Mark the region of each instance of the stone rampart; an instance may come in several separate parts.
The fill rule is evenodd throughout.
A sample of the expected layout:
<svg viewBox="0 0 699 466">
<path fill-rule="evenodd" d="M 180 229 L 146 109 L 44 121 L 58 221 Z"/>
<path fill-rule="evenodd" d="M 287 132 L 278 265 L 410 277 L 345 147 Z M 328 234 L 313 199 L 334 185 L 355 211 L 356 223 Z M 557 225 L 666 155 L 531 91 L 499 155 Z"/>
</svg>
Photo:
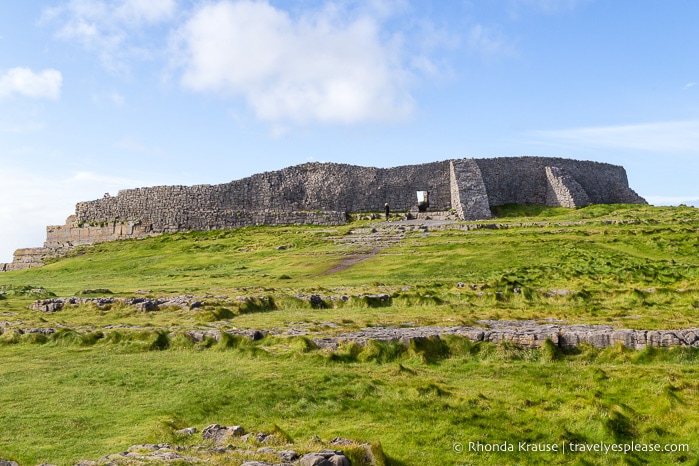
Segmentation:
<svg viewBox="0 0 699 466">
<path fill-rule="evenodd" d="M 629 187 L 624 167 L 603 163 L 544 157 L 512 157 L 485 159 L 460 159 L 390 168 L 379 168 L 330 163 L 309 163 L 255 175 L 220 185 L 162 186 L 122 190 L 115 196 L 76 204 L 75 216 L 69 217 L 65 226 L 48 226 L 45 247 L 17 250 L 13 264 L 0 264 L 0 271 L 41 265 L 44 258 L 58 255 L 75 246 L 119 239 L 138 238 L 161 233 L 197 230 L 230 229 L 253 225 L 277 225 L 300 224 L 335 225 L 346 222 L 346 213 L 380 211 L 387 202 L 393 211 L 417 211 L 417 191 L 428 191 L 429 211 L 453 211 L 462 221 L 491 218 L 490 207 L 506 204 L 525 204 L 578 207 L 593 203 L 646 203 Z"/>
<path fill-rule="evenodd" d="M 256 175 L 221 185 L 169 186 L 123 190 L 115 197 L 77 203 L 76 218 L 79 223 L 101 222 L 114 220 L 139 221 L 143 224 L 152 224 L 155 231 L 179 231 L 183 229 L 209 229 L 219 212 L 232 211 L 280 212 L 303 211 L 365 212 L 382 210 L 387 201 L 393 210 L 409 210 L 417 201 L 415 192 L 423 190 L 430 192 L 430 205 L 436 210 L 448 210 L 451 206 L 448 162 L 437 162 L 429 164 L 405 166 L 387 169 L 340 164 L 310 163 Z"/>
<path fill-rule="evenodd" d="M 450 187 L 451 191 L 452 207 L 461 219 L 468 220 L 488 219 L 492 217 L 489 204 L 488 196 L 482 176 L 479 167 L 473 159 L 465 159 L 450 162 Z"/>
<path fill-rule="evenodd" d="M 524 204 L 547 205 L 547 194 L 550 186 L 545 167 L 555 167 L 562 171 L 576 182 L 584 191 L 592 204 L 628 203 L 633 204 L 644 203 L 646 201 L 629 188 L 626 173 L 623 167 L 604 163 L 559 158 L 537 157 L 505 157 L 507 158 L 475 159 L 481 172 L 491 207 L 506 204 Z"/>
</svg>

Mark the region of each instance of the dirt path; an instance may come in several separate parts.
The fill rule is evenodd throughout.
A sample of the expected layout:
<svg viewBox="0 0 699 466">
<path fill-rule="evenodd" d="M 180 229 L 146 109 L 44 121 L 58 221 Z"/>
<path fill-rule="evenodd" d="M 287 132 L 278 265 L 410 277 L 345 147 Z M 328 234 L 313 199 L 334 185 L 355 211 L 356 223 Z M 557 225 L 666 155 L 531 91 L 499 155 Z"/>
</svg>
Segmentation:
<svg viewBox="0 0 699 466">
<path fill-rule="evenodd" d="M 371 251 L 367 253 L 350 254 L 343 257 L 338 264 L 335 265 L 323 273 L 323 275 L 328 275 L 336 273 L 347 269 L 357 264 L 365 261 L 375 256 L 382 248 L 376 248 Z"/>
</svg>

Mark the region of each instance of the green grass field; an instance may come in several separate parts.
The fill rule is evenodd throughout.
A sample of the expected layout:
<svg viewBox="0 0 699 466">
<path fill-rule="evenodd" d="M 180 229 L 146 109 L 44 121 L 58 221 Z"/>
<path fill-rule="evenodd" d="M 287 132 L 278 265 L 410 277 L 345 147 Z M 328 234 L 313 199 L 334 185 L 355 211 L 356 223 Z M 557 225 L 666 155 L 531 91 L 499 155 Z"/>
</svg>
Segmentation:
<svg viewBox="0 0 699 466">
<path fill-rule="evenodd" d="M 691 348 L 631 350 L 621 347 L 598 349 L 584 346 L 564 353 L 550 344 L 536 350 L 447 338 L 407 348 L 399 344 L 344 345 L 334 351 L 316 348 L 307 338 L 272 336 L 253 342 L 241 338 L 195 344 L 184 335 L 184 330 L 285 329 L 300 326 L 319 335 L 355 331 L 367 326 L 470 325 L 481 319 L 561 319 L 571 323 L 609 324 L 619 328 L 660 329 L 699 327 L 699 210 L 690 207 L 592 206 L 578 210 L 504 206 L 490 228 L 408 231 L 401 241 L 336 272 L 333 268 L 369 248 L 342 241 L 373 225 L 365 220 L 338 227 L 259 227 L 228 231 L 196 232 L 101 244 L 80 249 L 41 268 L 0 274 L 0 424 L 0 458 L 31 465 L 47 462 L 62 465 L 121 451 L 136 443 L 159 442 L 190 444 L 195 440 L 173 437 L 176 427 L 240 424 L 250 431 L 284 431 L 302 451 L 314 434 L 326 442 L 336 436 L 380 443 L 389 465 L 538 464 L 699 464 L 699 350 Z M 202 309 L 167 308 L 146 312 L 120 304 L 99 308 L 93 305 L 70 306 L 51 314 L 27 309 L 31 301 L 52 296 L 72 296 L 103 288 L 116 297 L 193 295 L 205 301 Z M 524 447 L 571 445 L 687 445 L 688 452 L 520 452 L 520 441 Z M 349 298 L 314 307 L 304 298 L 311 294 Z M 19 334 L 15 328 L 65 328 L 53 335 Z M 213 454 L 206 458 L 213 464 L 240 464 L 243 459 Z M 365 295 L 388 294 L 391 301 L 381 305 Z M 495 445 L 514 448 L 511 452 L 486 451 Z"/>
</svg>

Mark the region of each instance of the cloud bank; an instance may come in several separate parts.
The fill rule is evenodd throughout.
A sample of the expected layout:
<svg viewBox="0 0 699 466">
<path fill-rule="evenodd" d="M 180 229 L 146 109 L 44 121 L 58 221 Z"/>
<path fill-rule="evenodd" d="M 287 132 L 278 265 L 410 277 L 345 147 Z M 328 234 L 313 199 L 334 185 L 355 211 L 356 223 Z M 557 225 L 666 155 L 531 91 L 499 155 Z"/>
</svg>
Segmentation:
<svg viewBox="0 0 699 466">
<path fill-rule="evenodd" d="M 528 135 L 545 141 L 572 145 L 615 148 L 624 149 L 635 149 L 644 151 L 694 153 L 699 152 L 699 120 L 663 122 L 612 126 L 608 126 L 532 132 Z"/>
<path fill-rule="evenodd" d="M 295 17 L 264 2 L 244 0 L 235 2 L 226 0 L 200 7 L 178 31 L 175 41 L 183 70 L 182 85 L 194 91 L 242 97 L 257 117 L 263 121 L 302 124 L 314 122 L 331 123 L 355 123 L 365 121 L 386 121 L 403 119 L 412 113 L 413 101 L 408 90 L 410 72 L 401 65 L 398 40 L 394 37 L 382 37 L 377 17 L 359 13 L 353 14 L 331 4 L 317 12 L 306 12 Z"/>
<path fill-rule="evenodd" d="M 16 94 L 32 98 L 42 98 L 54 100 L 58 99 L 60 96 L 62 81 L 62 73 L 54 69 L 47 69 L 40 72 L 35 72 L 30 69 L 26 68 L 17 67 L 0 74 L 0 98 Z"/>
<path fill-rule="evenodd" d="M 177 2 L 173 0 L 71 0 L 61 5 L 44 9 L 40 23 L 57 25 L 56 37 L 63 40 L 75 41 L 87 50 L 97 53 L 105 67 L 111 71 L 124 70 L 127 66 L 128 59 L 134 56 L 149 56 L 148 46 L 136 41 L 143 38 L 137 33 L 143 27 L 167 21 L 173 18 L 177 11 Z"/>
</svg>

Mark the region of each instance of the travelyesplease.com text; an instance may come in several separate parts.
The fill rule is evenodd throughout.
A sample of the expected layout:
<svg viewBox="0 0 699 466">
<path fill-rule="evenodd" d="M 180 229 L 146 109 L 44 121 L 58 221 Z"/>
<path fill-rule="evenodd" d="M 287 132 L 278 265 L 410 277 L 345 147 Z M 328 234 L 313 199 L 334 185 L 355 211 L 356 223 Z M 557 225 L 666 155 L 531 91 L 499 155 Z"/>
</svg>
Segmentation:
<svg viewBox="0 0 699 466">
<path fill-rule="evenodd" d="M 563 442 L 553 443 L 509 442 L 491 443 L 476 441 L 466 443 L 466 452 L 481 452 L 485 453 L 500 452 L 504 453 L 511 452 L 556 453 L 566 454 L 571 453 L 597 453 L 601 454 L 620 453 L 627 454 L 631 453 L 652 452 L 664 453 L 675 452 L 690 452 L 689 444 L 665 444 L 628 442 L 630 443 L 606 443 L 602 442 L 592 443 Z M 454 451 L 458 453 L 464 452 L 464 445 L 456 442 L 453 446 Z"/>
</svg>

